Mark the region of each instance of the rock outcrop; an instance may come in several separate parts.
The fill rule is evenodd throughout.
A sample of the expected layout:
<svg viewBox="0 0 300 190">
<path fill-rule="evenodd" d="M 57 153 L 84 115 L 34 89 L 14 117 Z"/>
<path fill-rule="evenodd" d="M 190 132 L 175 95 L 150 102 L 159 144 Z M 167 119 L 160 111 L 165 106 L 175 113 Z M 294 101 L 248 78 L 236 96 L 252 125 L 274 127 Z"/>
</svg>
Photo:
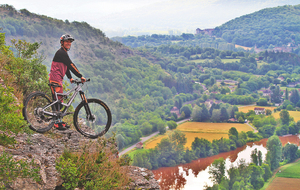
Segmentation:
<svg viewBox="0 0 300 190">
<path fill-rule="evenodd" d="M 72 151 L 78 151 L 82 145 L 94 140 L 88 139 L 84 137 L 76 131 L 72 130 L 67 130 L 65 131 L 53 131 L 51 134 L 52 138 L 46 136 L 50 135 L 40 134 L 37 133 L 32 135 L 26 134 L 22 134 L 15 137 L 17 143 L 14 148 L 9 148 L 0 146 L 0 151 L 11 154 L 15 160 L 27 160 L 29 163 L 33 158 L 35 163 L 40 169 L 41 182 L 37 183 L 30 179 L 18 179 L 7 189 L 24 190 L 53 190 L 57 187 L 62 185 L 63 181 L 55 167 L 57 158 L 63 153 L 64 149 L 68 149 Z M 152 172 L 148 169 L 131 166 L 126 166 L 128 169 L 128 174 L 132 181 L 128 187 L 124 187 L 124 189 L 159 189 L 159 185 Z"/>
</svg>

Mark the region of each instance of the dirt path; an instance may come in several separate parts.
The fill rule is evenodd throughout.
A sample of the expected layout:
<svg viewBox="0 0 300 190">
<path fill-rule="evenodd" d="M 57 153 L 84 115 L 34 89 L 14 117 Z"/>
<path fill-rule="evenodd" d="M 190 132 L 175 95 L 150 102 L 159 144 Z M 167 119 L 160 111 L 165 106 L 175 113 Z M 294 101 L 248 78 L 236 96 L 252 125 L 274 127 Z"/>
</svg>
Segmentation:
<svg viewBox="0 0 300 190">
<path fill-rule="evenodd" d="M 246 124 L 251 127 L 254 131 L 255 134 L 256 132 L 257 134 L 258 130 L 254 128 L 254 127 L 250 125 L 248 121 L 247 122 Z"/>
</svg>

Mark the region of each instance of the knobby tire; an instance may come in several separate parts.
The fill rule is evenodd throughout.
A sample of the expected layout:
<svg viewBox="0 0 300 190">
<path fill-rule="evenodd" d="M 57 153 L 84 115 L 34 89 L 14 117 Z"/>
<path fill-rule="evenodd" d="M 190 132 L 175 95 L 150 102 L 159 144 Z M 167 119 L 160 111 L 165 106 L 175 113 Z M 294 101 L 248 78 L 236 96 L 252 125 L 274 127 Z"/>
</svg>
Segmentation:
<svg viewBox="0 0 300 190">
<path fill-rule="evenodd" d="M 102 101 L 98 99 L 87 99 L 87 105 L 85 101 L 83 101 L 77 106 L 75 111 L 74 114 L 74 125 L 78 132 L 79 132 L 83 135 L 89 138 L 96 138 L 104 135 L 109 129 L 110 128 L 112 119 L 111 112 L 107 105 Z M 90 119 L 88 115 L 87 116 L 88 109 L 90 110 L 92 115 L 94 119 Z"/>
<path fill-rule="evenodd" d="M 52 102 L 50 98 L 45 93 L 41 92 L 32 92 L 34 93 L 29 94 L 25 100 L 24 101 L 24 106 L 22 111 L 24 119 L 29 123 L 29 127 L 30 129 L 39 133 L 44 133 L 46 132 L 52 128 L 54 123 L 52 119 L 52 116 L 41 115 L 37 114 L 37 109 L 40 108 L 44 108 L 44 107 Z M 52 112 L 53 108 L 49 107 L 46 111 Z"/>
</svg>

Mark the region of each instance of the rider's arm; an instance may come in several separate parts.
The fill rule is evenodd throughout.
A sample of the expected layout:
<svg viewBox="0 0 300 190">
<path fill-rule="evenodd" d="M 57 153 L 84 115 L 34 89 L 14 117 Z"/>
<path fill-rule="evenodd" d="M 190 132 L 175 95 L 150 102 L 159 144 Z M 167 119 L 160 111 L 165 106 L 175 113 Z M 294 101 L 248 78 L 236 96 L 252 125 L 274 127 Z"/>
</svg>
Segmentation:
<svg viewBox="0 0 300 190">
<path fill-rule="evenodd" d="M 69 57 L 67 53 L 68 52 L 66 52 L 62 50 L 61 52 L 60 50 L 61 55 L 60 53 L 61 62 L 63 62 L 67 67 L 68 68 L 66 74 L 69 79 L 72 78 L 71 73 L 70 75 L 70 71 L 75 74 L 79 79 L 80 77 L 81 79 L 82 75 L 77 68 L 74 63 L 73 64 Z"/>
</svg>

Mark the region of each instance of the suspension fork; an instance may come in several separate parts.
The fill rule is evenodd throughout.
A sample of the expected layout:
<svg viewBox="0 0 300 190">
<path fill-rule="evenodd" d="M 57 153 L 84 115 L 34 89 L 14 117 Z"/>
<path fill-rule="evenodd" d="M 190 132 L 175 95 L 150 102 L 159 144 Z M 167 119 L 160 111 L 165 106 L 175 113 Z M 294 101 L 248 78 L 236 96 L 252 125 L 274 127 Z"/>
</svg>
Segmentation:
<svg viewBox="0 0 300 190">
<path fill-rule="evenodd" d="M 84 93 L 85 92 L 80 91 L 79 93 L 80 93 L 81 98 L 84 103 L 84 107 L 87 115 L 87 119 L 89 120 L 93 120 L 94 119 L 92 113 L 91 115 L 91 111 L 88 105 L 88 102 Z"/>
</svg>

